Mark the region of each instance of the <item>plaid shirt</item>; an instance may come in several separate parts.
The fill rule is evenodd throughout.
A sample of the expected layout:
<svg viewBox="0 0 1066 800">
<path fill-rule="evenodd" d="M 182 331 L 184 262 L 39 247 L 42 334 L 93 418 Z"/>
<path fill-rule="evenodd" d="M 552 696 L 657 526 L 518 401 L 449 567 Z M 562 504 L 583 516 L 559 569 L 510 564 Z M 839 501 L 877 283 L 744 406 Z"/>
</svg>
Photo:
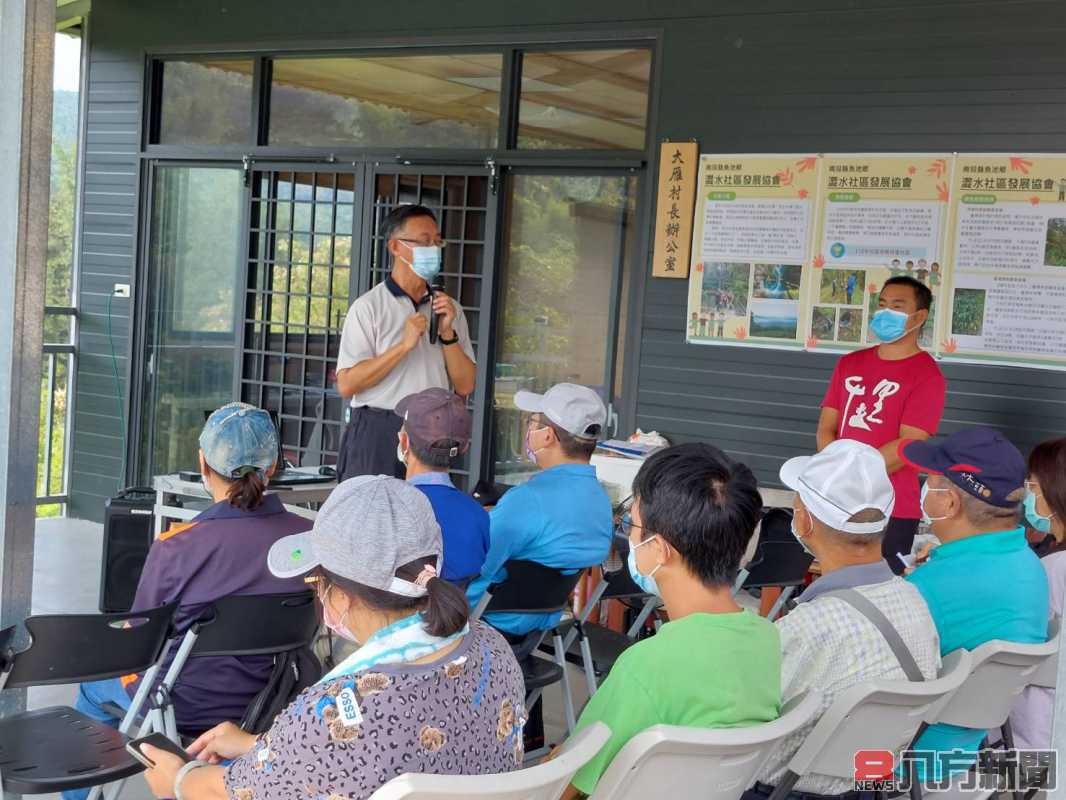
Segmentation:
<svg viewBox="0 0 1066 800">
<path fill-rule="evenodd" d="M 936 678 L 940 664 L 939 638 L 926 604 L 914 586 L 892 574 L 887 565 L 882 562 L 876 565 L 862 565 L 834 571 L 814 582 L 805 592 L 797 607 L 777 623 L 782 644 L 782 702 L 786 701 L 809 689 L 822 692 L 823 702 L 813 721 L 782 741 L 761 771 L 758 781 L 775 786 L 783 778 L 788 764 L 820 718 L 839 694 L 856 684 L 873 679 L 907 680 L 892 650 L 878 629 L 852 606 L 835 597 L 820 597 L 827 592 L 846 587 L 855 588 L 873 603 L 893 624 L 927 679 Z M 832 795 L 854 790 L 853 780 L 821 774 L 810 774 L 800 779 L 793 790 Z"/>
</svg>

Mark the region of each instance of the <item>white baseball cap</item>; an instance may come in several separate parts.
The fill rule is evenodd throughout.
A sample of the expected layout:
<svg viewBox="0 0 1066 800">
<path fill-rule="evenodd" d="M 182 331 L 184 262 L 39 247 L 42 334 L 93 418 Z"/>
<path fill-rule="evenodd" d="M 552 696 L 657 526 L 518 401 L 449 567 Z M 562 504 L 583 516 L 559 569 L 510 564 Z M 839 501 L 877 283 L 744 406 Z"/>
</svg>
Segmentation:
<svg viewBox="0 0 1066 800">
<path fill-rule="evenodd" d="M 783 464 L 779 474 L 784 484 L 797 492 L 804 505 L 813 516 L 832 529 L 848 533 L 863 534 L 879 533 L 884 530 L 893 511 L 895 500 L 894 492 L 883 457 L 874 447 L 852 440 L 841 439 L 834 441 L 816 455 L 792 458 Z M 872 522 L 849 522 L 849 518 L 869 509 L 875 509 L 882 512 L 884 519 Z"/>
<path fill-rule="evenodd" d="M 553 386 L 543 394 L 524 391 L 517 392 L 514 397 L 515 404 L 520 410 L 532 413 L 540 413 L 553 423 L 575 437 L 588 440 L 596 440 L 603 431 L 606 424 L 607 412 L 602 400 L 595 391 L 585 386 L 569 383 L 561 383 Z"/>
</svg>

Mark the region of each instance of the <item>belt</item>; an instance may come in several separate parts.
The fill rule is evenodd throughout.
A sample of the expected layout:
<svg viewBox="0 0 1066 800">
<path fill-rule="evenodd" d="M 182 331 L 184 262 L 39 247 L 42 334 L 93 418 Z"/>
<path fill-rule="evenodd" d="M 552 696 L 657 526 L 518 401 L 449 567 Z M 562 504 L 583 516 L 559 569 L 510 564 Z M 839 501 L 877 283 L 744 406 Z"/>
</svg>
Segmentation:
<svg viewBox="0 0 1066 800">
<path fill-rule="evenodd" d="M 788 800 L 860 800 L 862 793 L 855 791 L 850 791 L 834 795 L 827 795 L 809 792 L 797 791 L 790 791 L 787 796 Z M 774 786 L 766 784 L 757 781 L 752 788 L 755 792 L 769 798 L 775 790 Z"/>
<path fill-rule="evenodd" d="M 351 407 L 351 411 L 358 411 L 369 412 L 376 415 L 394 415 L 395 411 L 388 409 L 383 409 L 364 405 L 362 406 Z"/>
</svg>

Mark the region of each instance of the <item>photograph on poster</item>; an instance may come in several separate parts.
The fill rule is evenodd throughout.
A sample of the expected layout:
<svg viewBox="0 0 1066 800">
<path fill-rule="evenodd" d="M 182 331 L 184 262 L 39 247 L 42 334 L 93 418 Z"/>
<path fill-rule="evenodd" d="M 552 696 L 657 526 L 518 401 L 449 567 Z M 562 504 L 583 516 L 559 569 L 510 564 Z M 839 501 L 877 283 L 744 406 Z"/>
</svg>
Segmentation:
<svg viewBox="0 0 1066 800">
<path fill-rule="evenodd" d="M 799 299 L 802 270 L 802 265 L 762 264 L 754 264 L 753 297 L 757 299 L 770 299 L 795 300 Z"/>
<path fill-rule="evenodd" d="M 972 336 L 979 336 L 983 335 L 986 294 L 985 289 L 973 289 L 959 288 L 954 291 L 954 303 L 952 315 L 951 330 L 953 335 Z"/>
<path fill-rule="evenodd" d="M 702 311 L 716 312 L 722 311 L 731 316 L 743 317 L 747 315 L 748 307 L 751 266 L 747 263 L 725 262 L 711 262 L 704 265 L 701 299 Z"/>
<path fill-rule="evenodd" d="M 835 335 L 836 315 L 836 309 L 833 307 L 815 307 L 813 310 L 812 331 L 812 335 L 816 338 L 824 341 L 833 339 Z"/>
<path fill-rule="evenodd" d="M 864 270 L 826 269 L 822 272 L 819 295 L 819 302 L 843 305 L 861 305 L 864 288 Z"/>
<path fill-rule="evenodd" d="M 752 302 L 749 330 L 751 336 L 770 338 L 791 339 L 795 338 L 797 334 L 798 318 L 798 303 L 760 300 Z"/>
<path fill-rule="evenodd" d="M 840 309 L 836 341 L 852 343 L 860 342 L 862 337 L 862 330 L 863 312 L 859 309 Z"/>
<path fill-rule="evenodd" d="M 1044 262 L 1046 266 L 1066 267 L 1066 218 L 1048 218 L 1045 242 L 1045 253 Z"/>
</svg>

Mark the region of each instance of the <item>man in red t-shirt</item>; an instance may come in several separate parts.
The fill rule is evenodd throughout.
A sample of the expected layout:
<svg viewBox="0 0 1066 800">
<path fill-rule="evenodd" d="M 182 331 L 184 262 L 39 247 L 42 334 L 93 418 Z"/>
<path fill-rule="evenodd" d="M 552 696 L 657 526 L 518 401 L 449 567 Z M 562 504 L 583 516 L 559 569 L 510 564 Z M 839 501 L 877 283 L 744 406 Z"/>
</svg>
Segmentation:
<svg viewBox="0 0 1066 800">
<path fill-rule="evenodd" d="M 935 434 L 941 419 L 945 398 L 945 381 L 934 359 L 920 348 L 918 342 L 922 327 L 927 320 L 932 301 L 931 289 L 911 277 L 901 276 L 888 279 L 881 290 L 878 309 L 870 323 L 870 329 L 882 344 L 845 355 L 838 362 L 823 401 L 817 434 L 817 445 L 819 452 L 836 438 L 853 439 L 878 448 L 885 460 L 896 495 L 895 508 L 883 538 L 882 552 L 894 572 L 900 574 L 905 568 L 897 554 L 909 555 L 921 515 L 918 472 L 903 461 L 897 451 L 901 440 L 924 440 Z"/>
</svg>

